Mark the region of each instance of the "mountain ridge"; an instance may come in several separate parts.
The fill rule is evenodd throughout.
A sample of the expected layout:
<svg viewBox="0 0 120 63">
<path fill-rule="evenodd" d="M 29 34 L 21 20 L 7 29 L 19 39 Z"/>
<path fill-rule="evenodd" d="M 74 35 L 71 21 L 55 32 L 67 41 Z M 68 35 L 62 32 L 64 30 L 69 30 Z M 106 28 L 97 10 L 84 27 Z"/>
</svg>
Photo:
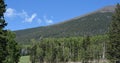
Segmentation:
<svg viewBox="0 0 120 63">
<path fill-rule="evenodd" d="M 110 5 L 106 6 L 95 11 L 85 14 L 75 17 L 72 18 L 61 22 L 56 24 L 52 24 L 55 25 L 57 25 L 68 21 L 78 19 L 89 15 L 92 14 L 100 12 L 102 13 L 107 12 L 112 12 L 112 14 L 115 10 L 116 5 L 115 7 L 115 5 Z M 52 26 L 51 24 L 50 26 Z"/>
<path fill-rule="evenodd" d="M 116 8 L 113 6 L 107 6 L 101 9 L 98 9 L 98 10 L 91 13 L 85 14 L 84 16 L 80 16 L 73 18 L 69 20 L 67 20 L 64 22 L 60 23 L 47 26 L 33 28 L 27 29 L 16 31 L 15 32 L 17 37 L 16 40 L 22 42 L 29 42 L 31 38 L 32 39 L 39 39 L 41 36 L 45 38 L 51 37 L 49 38 L 55 37 L 53 38 L 66 37 L 77 36 L 90 35 L 94 35 L 105 34 L 107 32 L 109 24 L 110 24 L 111 18 L 114 11 L 112 10 Z M 23 40 L 20 40 L 21 39 Z"/>
</svg>

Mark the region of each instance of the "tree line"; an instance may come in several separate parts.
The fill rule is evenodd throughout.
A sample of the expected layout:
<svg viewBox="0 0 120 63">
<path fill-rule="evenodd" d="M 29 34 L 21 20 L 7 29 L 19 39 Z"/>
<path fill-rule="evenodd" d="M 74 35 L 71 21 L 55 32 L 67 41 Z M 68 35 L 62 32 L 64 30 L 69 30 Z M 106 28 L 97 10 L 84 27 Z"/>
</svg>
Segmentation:
<svg viewBox="0 0 120 63">
<path fill-rule="evenodd" d="M 69 62 L 81 62 L 86 63 L 90 61 L 100 62 L 98 61 L 102 59 L 103 59 L 104 53 L 103 54 L 104 50 L 104 47 L 103 47 L 105 43 L 106 41 L 107 43 L 108 36 L 106 35 L 102 36 L 98 36 L 90 37 L 89 36 L 83 37 L 78 37 L 62 38 L 46 38 L 39 41 L 38 42 L 33 39 L 32 41 L 31 39 L 32 44 L 30 50 L 31 48 L 30 57 L 32 63 L 38 63 L 36 62 L 42 63 L 46 62 L 47 63 L 55 63 L 64 62 L 62 63 Z"/>
</svg>

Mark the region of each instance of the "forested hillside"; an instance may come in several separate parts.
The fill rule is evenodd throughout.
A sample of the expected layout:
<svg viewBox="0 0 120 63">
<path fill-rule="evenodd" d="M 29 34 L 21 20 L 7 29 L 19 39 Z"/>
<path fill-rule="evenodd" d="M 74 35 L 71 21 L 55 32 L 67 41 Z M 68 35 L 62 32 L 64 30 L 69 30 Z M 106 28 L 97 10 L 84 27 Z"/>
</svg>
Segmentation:
<svg viewBox="0 0 120 63">
<path fill-rule="evenodd" d="M 96 35 L 105 34 L 108 30 L 109 25 L 111 21 L 111 17 L 113 13 L 113 9 L 110 9 L 114 7 L 106 7 L 104 8 L 102 9 L 104 10 L 100 10 L 86 15 L 74 18 L 61 23 L 56 24 L 48 26 L 34 28 L 22 30 L 16 31 L 15 32 L 17 36 L 16 40 L 22 43 L 27 43 L 31 40 L 29 39 L 35 39 L 39 40 L 42 36 L 42 38 L 46 38 L 50 37 L 54 38 L 67 37 L 76 36 L 91 35 L 89 36 Z"/>
</svg>

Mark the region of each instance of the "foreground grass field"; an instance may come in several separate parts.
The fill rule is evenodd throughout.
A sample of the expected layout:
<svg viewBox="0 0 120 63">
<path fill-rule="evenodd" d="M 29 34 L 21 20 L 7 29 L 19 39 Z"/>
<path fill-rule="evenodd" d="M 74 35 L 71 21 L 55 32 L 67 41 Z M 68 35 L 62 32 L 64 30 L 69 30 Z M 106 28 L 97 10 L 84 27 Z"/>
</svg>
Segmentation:
<svg viewBox="0 0 120 63">
<path fill-rule="evenodd" d="M 20 62 L 18 63 L 30 63 L 30 59 L 29 58 L 31 57 L 27 56 L 23 56 L 20 58 Z"/>
</svg>

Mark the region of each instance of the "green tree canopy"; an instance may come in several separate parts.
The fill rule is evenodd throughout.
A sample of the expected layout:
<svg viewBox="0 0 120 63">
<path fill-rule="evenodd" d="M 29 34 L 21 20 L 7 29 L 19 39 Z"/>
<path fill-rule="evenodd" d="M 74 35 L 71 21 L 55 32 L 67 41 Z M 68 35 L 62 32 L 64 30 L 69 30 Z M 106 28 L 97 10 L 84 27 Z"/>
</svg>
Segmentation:
<svg viewBox="0 0 120 63">
<path fill-rule="evenodd" d="M 12 32 L 4 29 L 5 26 L 7 26 L 7 22 L 6 24 L 4 17 L 4 14 L 6 10 L 6 5 L 4 1 L 5 0 L 0 0 L 0 63 L 18 63 L 20 55 L 20 49 L 16 41 L 15 40 L 15 34 Z"/>
<path fill-rule="evenodd" d="M 109 39 L 107 52 L 108 54 L 108 59 L 112 61 L 115 60 L 120 60 L 120 4 L 117 4 L 116 7 L 115 12 L 113 16 L 112 20 L 109 31 Z"/>
</svg>

